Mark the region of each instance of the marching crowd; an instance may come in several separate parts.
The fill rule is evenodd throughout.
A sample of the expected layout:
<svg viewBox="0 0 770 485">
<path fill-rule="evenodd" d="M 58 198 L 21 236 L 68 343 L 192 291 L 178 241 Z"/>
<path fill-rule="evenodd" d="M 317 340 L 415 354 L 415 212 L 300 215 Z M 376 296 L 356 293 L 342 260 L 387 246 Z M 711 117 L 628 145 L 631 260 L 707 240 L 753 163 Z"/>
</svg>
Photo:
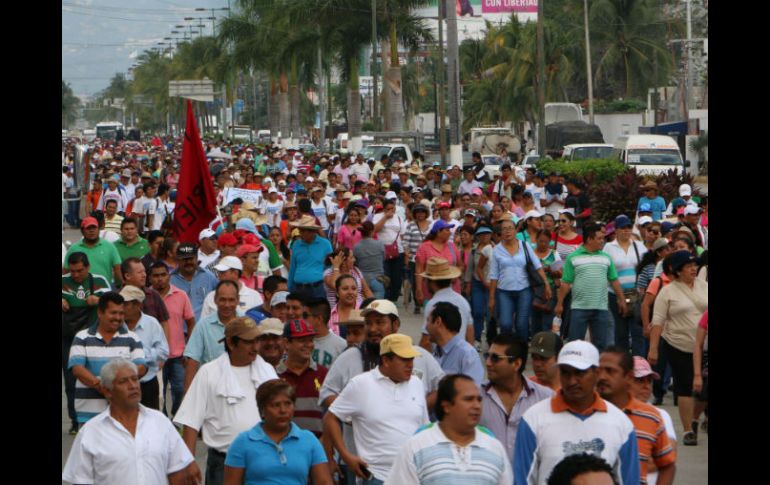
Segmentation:
<svg viewBox="0 0 770 485">
<path fill-rule="evenodd" d="M 696 446 L 708 423 L 708 201 L 682 183 L 674 200 L 665 201 L 653 181 L 644 185 L 636 210 L 600 223 L 592 213 L 590 191 L 581 181 L 505 163 L 492 177 L 476 152 L 471 166 L 444 168 L 415 153 L 413 163 L 261 146 L 207 143 L 205 148 L 218 214 L 193 242 L 176 240 L 174 222 L 183 140 L 155 138 L 148 143 L 96 141 L 81 168 L 75 162 L 75 145 L 64 145 L 62 188 L 67 223 L 82 232 L 82 240 L 62 249 L 62 368 L 74 442 L 61 478 L 72 483 L 189 483 L 224 484 L 442 484 L 466 481 L 482 484 L 673 484 L 677 442 L 671 417 L 659 405 L 670 390 L 678 407 L 686 446 Z M 423 320 L 419 342 L 399 331 L 406 311 Z M 200 471 L 194 459 L 198 439 L 208 448 L 205 470 Z M 523 375 L 529 359 L 535 375 Z"/>
</svg>

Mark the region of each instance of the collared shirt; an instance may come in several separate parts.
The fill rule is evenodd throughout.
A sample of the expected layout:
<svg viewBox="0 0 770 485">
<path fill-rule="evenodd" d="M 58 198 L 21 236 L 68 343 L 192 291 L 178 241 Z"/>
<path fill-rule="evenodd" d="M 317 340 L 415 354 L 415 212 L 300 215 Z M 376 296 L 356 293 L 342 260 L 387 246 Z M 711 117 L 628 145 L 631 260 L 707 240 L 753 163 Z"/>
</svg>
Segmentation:
<svg viewBox="0 0 770 485">
<path fill-rule="evenodd" d="M 618 276 L 613 260 L 606 252 L 600 251 L 590 252 L 586 250 L 585 245 L 581 246 L 567 257 L 564 263 L 562 281 L 572 285 L 572 308 L 584 310 L 608 310 L 608 299 L 607 282 L 616 280 Z"/>
<path fill-rule="evenodd" d="M 377 479 L 383 480 L 387 477 L 394 460 L 403 443 L 418 429 L 429 421 L 426 404 L 424 388 L 420 379 L 413 376 L 409 381 L 396 383 L 381 373 L 379 367 L 354 377 L 350 381 L 330 407 L 329 411 L 344 422 L 352 423 L 357 454 L 369 465 L 369 469 Z"/>
<path fill-rule="evenodd" d="M 240 283 L 239 288 L 239 301 L 237 309 L 244 314 L 248 310 L 264 303 L 262 296 L 256 291 Z M 200 317 L 202 319 L 217 312 L 217 307 L 215 301 L 215 290 L 212 290 L 205 298 Z"/>
<path fill-rule="evenodd" d="M 99 239 L 95 245 L 88 247 L 82 239 L 70 247 L 66 254 L 64 264 L 64 269 L 69 269 L 69 265 L 67 261 L 70 255 L 75 252 L 82 252 L 86 254 L 90 262 L 89 273 L 102 276 L 113 285 L 113 269 L 115 265 L 120 265 L 122 260 L 117 250 L 113 244 L 108 242 L 103 239 Z"/>
<path fill-rule="evenodd" d="M 90 327 L 79 332 L 75 335 L 70 351 L 68 366 L 69 370 L 78 365 L 83 367 L 95 376 L 99 376 L 103 366 L 110 361 L 119 358 L 130 360 L 137 365 L 146 365 L 145 356 L 140 337 L 135 333 L 128 330 L 125 324 L 121 325 L 108 344 L 98 330 L 98 322 Z M 103 411 L 109 406 L 105 397 L 97 391 L 87 386 L 77 378 L 75 392 L 75 406 L 78 423 L 84 423 Z"/>
<path fill-rule="evenodd" d="M 624 251 L 617 240 L 605 244 L 603 251 L 608 254 L 613 261 L 617 272 L 620 285 L 624 291 L 634 289 L 636 285 L 636 268 L 644 255 L 648 251 L 642 242 L 631 240 L 628 251 Z M 614 295 L 614 290 L 610 287 L 608 291 Z"/>
<path fill-rule="evenodd" d="M 427 323 L 431 313 L 436 304 L 440 302 L 445 302 L 450 303 L 457 307 L 460 313 L 461 319 L 461 327 L 457 335 L 464 339 L 467 331 L 468 326 L 473 324 L 473 319 L 471 309 L 468 300 L 450 286 L 450 287 L 442 289 L 433 294 L 427 302 L 425 307 L 424 316 L 424 320 L 422 328 L 422 334 L 428 334 L 427 329 Z"/>
<path fill-rule="evenodd" d="M 131 245 L 129 245 L 121 239 L 112 243 L 116 248 L 122 260 L 127 259 L 131 257 L 135 257 L 140 259 L 150 252 L 149 242 L 140 237 Z"/>
<path fill-rule="evenodd" d="M 327 459 L 323 448 L 318 440 L 312 433 L 301 429 L 293 422 L 288 435 L 277 444 L 265 434 L 261 422 L 251 429 L 240 433 L 230 447 L 224 464 L 230 467 L 244 469 L 244 484 L 277 483 L 291 485 L 306 485 L 311 468 L 316 465 L 326 463 Z"/>
<path fill-rule="evenodd" d="M 145 354 L 147 373 L 139 380 L 142 384 L 150 381 L 155 378 L 159 370 L 159 365 L 167 360 L 169 355 L 169 347 L 165 335 L 161 326 L 157 320 L 152 316 L 141 313 L 139 320 L 132 331 L 138 335 L 141 341 Z"/>
<path fill-rule="evenodd" d="M 196 320 L 199 320 L 204 301 L 209 292 L 213 291 L 216 287 L 218 280 L 212 273 L 199 267 L 190 282 L 180 274 L 178 269 L 171 272 L 170 279 L 171 284 L 179 288 L 187 294 L 191 302 L 193 310 Z"/>
<path fill-rule="evenodd" d="M 474 179 L 470 182 L 464 180 L 458 184 L 457 192 L 460 194 L 472 194 L 474 189 L 478 188 L 483 190 L 483 184 Z"/>
<path fill-rule="evenodd" d="M 629 396 L 630 400 L 622 410 L 627 415 L 634 425 L 637 438 L 637 445 L 639 450 L 641 481 L 642 485 L 647 484 L 647 476 L 648 464 L 652 461 L 657 469 L 674 464 L 676 460 L 676 452 L 673 448 L 667 433 L 664 421 L 660 411 L 651 405 Z"/>
<path fill-rule="evenodd" d="M 385 485 L 419 484 L 424 485 L 440 485 L 452 483 L 467 483 L 477 485 L 511 485 L 513 478 L 510 462 L 502 445 L 489 430 L 481 426 L 476 426 L 474 440 L 462 448 L 446 437 L 438 423 L 430 423 L 420 428 L 406 443 L 398 454 L 388 477 L 385 481 Z"/>
<path fill-rule="evenodd" d="M 554 395 L 553 390 L 539 384 L 522 379 L 523 387 L 509 414 L 492 384 L 488 382 L 483 385 L 481 390 L 482 400 L 482 415 L 479 424 L 489 429 L 504 445 L 508 459 L 512 460 L 515 447 L 517 432 L 522 415 L 531 407 L 537 403 Z"/>
<path fill-rule="evenodd" d="M 294 284 L 310 284 L 322 281 L 325 267 L 325 259 L 333 250 L 331 244 L 328 239 L 316 235 L 314 241 L 309 244 L 300 239 L 296 240 L 291 247 L 292 255 L 288 280 L 288 287 L 290 291 L 294 291 Z"/>
<path fill-rule="evenodd" d="M 212 253 L 210 255 L 206 255 L 203 251 L 199 249 L 198 252 L 198 259 L 200 268 L 207 268 L 210 264 L 215 262 L 219 260 L 220 256 L 220 251 L 216 250 Z"/>
<path fill-rule="evenodd" d="M 168 483 L 168 475 L 182 470 L 194 461 L 193 456 L 168 418 L 158 411 L 146 408 L 140 404 L 135 434 L 129 433 L 123 425 L 112 417 L 108 408 L 92 419 L 81 428 L 76 437 L 62 473 L 62 480 L 72 483 L 124 485 L 160 485 Z"/>
<path fill-rule="evenodd" d="M 224 338 L 224 325 L 219 319 L 218 313 L 213 313 L 197 322 L 185 348 L 183 355 L 199 362 L 201 366 L 214 360 L 225 352 L 224 344 L 218 341 Z M 242 312 L 236 309 L 236 316 L 243 316 Z"/>
<path fill-rule="evenodd" d="M 603 458 L 613 469 L 613 474 L 620 478 L 622 484 L 640 484 L 640 464 L 635 430 L 632 422 L 620 409 L 602 399 L 594 391 L 594 403 L 582 413 L 572 409 L 560 393 L 550 399 L 541 401 L 533 406 L 522 416 L 516 438 L 513 464 L 514 470 L 514 485 L 545 485 L 555 466 L 565 457 L 573 454 L 587 452 Z"/>
<path fill-rule="evenodd" d="M 170 285 L 168 292 L 163 298 L 165 304 L 169 314 L 168 324 L 169 328 L 169 358 L 174 358 L 182 356 L 185 346 L 186 321 L 195 317 L 190 300 L 186 293 L 173 285 Z"/>
<path fill-rule="evenodd" d="M 162 297 L 156 290 L 150 287 L 141 287 L 145 294 L 142 311 L 147 314 L 155 318 L 160 322 L 167 321 L 169 318 L 169 314 Z"/>
<path fill-rule="evenodd" d="M 508 291 L 520 291 L 530 287 L 526 270 L 527 260 L 523 250 L 528 252 L 530 261 L 535 269 L 539 269 L 543 266 L 540 261 L 529 244 L 519 244 L 515 255 L 511 255 L 502 242 L 495 246 L 492 254 L 493 256 L 489 263 L 489 280 L 497 280 L 497 289 Z"/>
<path fill-rule="evenodd" d="M 294 417 L 293 421 L 301 428 L 310 431 L 317 437 L 321 437 L 323 429 L 322 421 L 323 411 L 318 402 L 319 391 L 328 371 L 326 367 L 317 365 L 314 361 L 310 360 L 308 367 L 299 375 L 288 369 L 285 359 L 276 368 L 276 372 L 280 378 L 288 382 L 294 387 L 296 397 Z"/>
<path fill-rule="evenodd" d="M 464 374 L 470 377 L 480 386 L 484 377 L 484 370 L 478 353 L 475 348 L 465 341 L 464 335 L 458 333 L 443 347 L 436 345 L 433 355 L 437 360 L 446 374 Z"/>
</svg>

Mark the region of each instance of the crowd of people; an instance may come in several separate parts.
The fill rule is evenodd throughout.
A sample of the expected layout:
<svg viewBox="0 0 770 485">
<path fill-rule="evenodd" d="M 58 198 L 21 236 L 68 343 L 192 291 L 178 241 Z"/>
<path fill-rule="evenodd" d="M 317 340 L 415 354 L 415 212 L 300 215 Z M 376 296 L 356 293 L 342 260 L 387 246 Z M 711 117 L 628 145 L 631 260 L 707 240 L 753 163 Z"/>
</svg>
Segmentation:
<svg viewBox="0 0 770 485">
<path fill-rule="evenodd" d="M 685 446 L 697 446 L 699 430 L 707 433 L 708 357 L 708 201 L 683 183 L 676 199 L 666 202 L 653 182 L 645 184 L 637 208 L 603 223 L 593 216 L 588 188 L 579 180 L 504 164 L 492 177 L 476 152 L 468 169 L 427 164 L 418 152 L 414 163 L 262 146 L 206 143 L 205 153 L 225 152 L 228 157 L 207 160 L 219 213 L 193 242 L 174 239 L 175 200 L 180 181 L 182 140 L 156 138 L 147 143 L 98 141 L 89 151 L 86 177 L 74 169 L 75 146 L 64 146 L 62 199 L 84 199 L 66 204 L 66 221 L 84 237 L 62 251 L 62 364 L 73 445 L 61 478 L 72 483 L 198 483 L 205 476 L 206 484 L 281 483 L 409 484 L 413 483 L 568 484 L 581 474 L 593 477 L 591 483 L 674 483 L 677 443 L 670 415 L 658 407 L 669 390 L 678 404 Z M 399 331 L 406 312 L 423 321 L 418 341 Z M 193 459 L 199 439 L 208 450 L 204 472 Z M 535 375 L 524 376 L 529 358 Z"/>
</svg>

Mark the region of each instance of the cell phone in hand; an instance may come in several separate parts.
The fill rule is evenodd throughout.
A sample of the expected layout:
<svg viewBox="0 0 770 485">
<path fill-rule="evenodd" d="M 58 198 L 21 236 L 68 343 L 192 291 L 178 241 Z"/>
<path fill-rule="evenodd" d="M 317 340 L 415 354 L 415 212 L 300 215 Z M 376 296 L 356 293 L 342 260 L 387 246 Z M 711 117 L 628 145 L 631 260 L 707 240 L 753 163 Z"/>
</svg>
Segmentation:
<svg viewBox="0 0 770 485">
<path fill-rule="evenodd" d="M 370 480 L 374 478 L 371 472 L 365 466 L 361 465 L 360 468 L 362 472 L 364 475 L 364 479 L 366 480 Z"/>
</svg>

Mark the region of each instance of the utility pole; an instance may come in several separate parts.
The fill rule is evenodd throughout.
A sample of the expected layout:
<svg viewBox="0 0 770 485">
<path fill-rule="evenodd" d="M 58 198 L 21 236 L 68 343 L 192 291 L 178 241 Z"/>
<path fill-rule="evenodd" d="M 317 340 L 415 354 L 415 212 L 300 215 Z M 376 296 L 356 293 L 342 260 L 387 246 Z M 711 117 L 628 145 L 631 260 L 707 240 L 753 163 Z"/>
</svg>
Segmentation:
<svg viewBox="0 0 770 485">
<path fill-rule="evenodd" d="M 543 2 L 538 0 L 537 37 L 537 50 L 538 76 L 537 89 L 538 111 L 538 132 L 537 136 L 538 153 L 542 158 L 545 154 L 545 75 L 545 63 L 543 21 Z"/>
<path fill-rule="evenodd" d="M 687 134 L 692 134 L 689 125 L 689 112 L 691 104 L 690 100 L 692 95 L 693 83 L 692 42 L 692 23 L 691 19 L 692 15 L 691 8 L 691 0 L 685 0 L 686 4 L 687 37 L 686 43 L 687 53 L 687 74 L 685 100 L 685 120 L 687 123 Z"/>
<path fill-rule="evenodd" d="M 324 76 L 322 58 L 322 50 L 321 43 L 319 40 L 317 56 L 318 54 L 318 75 L 319 83 L 318 87 L 319 101 L 319 137 L 318 141 L 321 152 L 325 144 L 325 136 L 324 117 L 325 113 L 324 98 Z M 319 28 L 319 38 L 320 36 L 320 26 Z"/>
<path fill-rule="evenodd" d="M 377 35 L 376 12 L 376 0 L 372 0 L 372 39 L 371 37 L 372 49 L 370 71 L 372 78 L 372 90 L 371 94 L 372 112 L 372 121 L 375 131 L 379 129 L 379 125 L 378 121 L 379 115 L 379 111 L 377 99 L 377 75 L 376 71 L 377 61 Z"/>
<path fill-rule="evenodd" d="M 591 54 L 589 32 L 588 9 L 588 0 L 584 0 L 584 13 L 585 35 L 586 57 L 586 65 L 588 89 L 589 115 L 589 123 L 594 124 L 593 90 Z"/>
<path fill-rule="evenodd" d="M 437 67 L 438 71 L 438 84 L 436 88 L 438 98 L 439 138 L 440 154 L 442 166 L 446 167 L 446 128 L 445 99 L 443 86 L 445 78 L 444 69 L 444 50 L 443 46 L 444 42 L 443 28 L 443 24 L 446 13 L 447 4 L 442 0 L 439 3 L 438 34 L 439 32 L 438 49 L 438 63 Z"/>
<path fill-rule="evenodd" d="M 462 146 L 460 140 L 460 123 L 459 68 L 458 63 L 459 55 L 457 21 L 457 14 L 455 6 L 455 0 L 445 0 L 445 6 L 447 17 L 447 47 L 448 69 L 449 103 L 450 133 L 450 165 L 462 167 Z"/>
</svg>

